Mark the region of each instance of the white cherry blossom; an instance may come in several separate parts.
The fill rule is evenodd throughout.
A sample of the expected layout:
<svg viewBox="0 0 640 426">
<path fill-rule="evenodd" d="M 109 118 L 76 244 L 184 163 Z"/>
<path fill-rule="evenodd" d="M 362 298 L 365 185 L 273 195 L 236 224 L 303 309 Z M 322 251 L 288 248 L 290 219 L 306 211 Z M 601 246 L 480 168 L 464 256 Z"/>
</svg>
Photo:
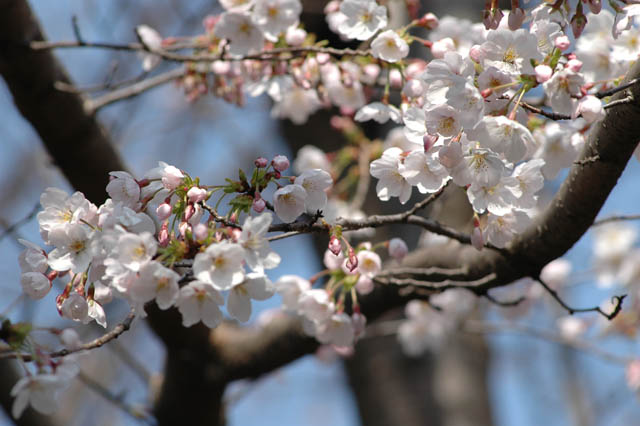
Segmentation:
<svg viewBox="0 0 640 426">
<path fill-rule="evenodd" d="M 351 319 L 346 313 L 335 313 L 328 319 L 315 325 L 315 335 L 318 341 L 325 344 L 330 344 L 341 347 L 349 347 L 353 345 L 355 337 L 355 333 Z"/>
<path fill-rule="evenodd" d="M 245 280 L 241 283 L 232 287 L 228 297 L 227 305 L 227 309 L 230 315 L 242 322 L 248 321 L 251 315 L 251 299 L 258 300 L 265 300 L 271 297 L 274 293 L 273 285 L 269 279 L 264 275 L 260 273 L 251 273 L 246 276 Z"/>
<path fill-rule="evenodd" d="M 146 263 L 140 270 L 139 278 L 135 282 L 131 289 L 131 296 L 136 302 L 145 303 L 154 299 L 160 309 L 167 309 L 175 304 L 178 300 L 179 292 L 178 280 L 180 279 L 180 275 L 156 261 Z"/>
<path fill-rule="evenodd" d="M 325 153 L 320 149 L 312 145 L 305 145 L 299 150 L 293 163 L 293 168 L 296 173 L 300 174 L 306 170 L 313 169 L 321 169 L 330 172 L 331 168 L 331 165 Z"/>
<path fill-rule="evenodd" d="M 301 294 L 298 301 L 298 310 L 299 314 L 315 322 L 320 322 L 328 320 L 335 313 L 335 306 L 326 290 L 322 289 L 310 289 Z"/>
<path fill-rule="evenodd" d="M 538 50 L 538 41 L 535 35 L 529 33 L 523 29 L 519 29 L 515 31 L 511 31 L 507 29 L 498 29 L 487 32 L 487 40 L 482 46 L 485 55 L 483 65 L 486 68 L 493 66 L 504 72 L 512 74 L 515 76 L 521 73 L 528 74 L 533 74 L 533 68 L 529 60 L 542 60 L 542 55 Z"/>
<path fill-rule="evenodd" d="M 241 234 L 238 242 L 244 249 L 244 255 L 248 266 L 253 270 L 257 272 L 262 272 L 266 269 L 272 269 L 278 266 L 281 260 L 280 256 L 274 251 L 270 249 L 266 236 L 268 229 L 272 222 L 273 218 L 270 213 L 264 213 L 254 217 L 247 217 L 243 225 Z"/>
<path fill-rule="evenodd" d="M 19 243 L 26 247 L 26 249 L 22 251 L 18 257 L 18 260 L 22 273 L 30 272 L 38 272 L 42 274 L 46 272 L 48 268 L 48 263 L 46 253 L 37 245 L 26 240 L 18 239 Z"/>
<path fill-rule="evenodd" d="M 403 204 L 407 202 L 410 197 L 412 188 L 405 178 L 400 173 L 400 157 L 403 151 L 394 147 L 384 151 L 381 158 L 372 162 L 370 166 L 370 171 L 371 175 L 377 178 L 378 182 L 376 186 L 377 195 L 382 201 L 386 201 L 395 196 L 399 197 L 399 201 Z"/>
<path fill-rule="evenodd" d="M 378 34 L 371 44 L 372 53 L 374 57 L 381 59 L 387 62 L 394 63 L 406 57 L 409 52 L 409 47 L 406 41 L 400 37 L 396 31 L 388 30 Z"/>
<path fill-rule="evenodd" d="M 263 33 L 266 39 L 274 42 L 278 40 L 278 36 L 292 26 L 297 25 L 302 6 L 299 0 L 256 0 L 252 13 L 252 19 L 255 24 Z"/>
<path fill-rule="evenodd" d="M 337 27 L 340 33 L 346 37 L 359 40 L 366 40 L 370 38 L 379 30 L 383 28 L 387 25 L 387 11 L 386 7 L 378 5 L 375 0 L 344 0 L 340 6 L 340 12 L 346 17 Z"/>
<path fill-rule="evenodd" d="M 193 267 L 193 271 L 194 275 L 198 280 L 211 285 L 218 290 L 226 290 L 230 288 L 234 285 L 240 284 L 244 279 L 243 263 L 244 255 L 244 249 L 240 244 L 223 241 L 224 242 L 211 244 L 205 251 L 197 254 L 194 260 Z"/>
<path fill-rule="evenodd" d="M 88 267 L 92 259 L 91 246 L 91 239 L 93 232 L 86 224 L 75 223 L 64 227 L 57 227 L 51 230 L 48 235 L 50 241 L 56 248 L 48 254 L 48 258 L 49 266 L 56 271 L 63 271 L 70 270 L 75 273 L 80 273 L 85 271 Z"/>
<path fill-rule="evenodd" d="M 185 327 L 189 327 L 201 321 L 210 328 L 215 328 L 222 322 L 223 316 L 218 305 L 224 305 L 224 299 L 220 293 L 209 284 L 199 281 L 193 281 L 181 288 L 178 300 L 176 304 L 182 316 L 182 323 Z"/>
<path fill-rule="evenodd" d="M 323 170 L 317 169 L 313 169 L 311 170 L 307 170 L 300 174 L 295 180 L 295 185 L 299 185 L 305 189 L 307 195 L 305 199 L 305 205 L 306 211 L 310 214 L 315 214 L 316 211 L 323 210 L 327 202 L 327 196 L 326 191 L 332 186 L 333 182 L 330 174 Z"/>
<path fill-rule="evenodd" d="M 113 201 L 117 203 L 119 202 L 128 207 L 135 210 L 140 205 L 140 187 L 134 178 L 129 173 L 121 171 L 118 171 L 109 173 L 112 178 L 106 188 L 106 190 Z"/>
<path fill-rule="evenodd" d="M 305 206 L 307 195 L 306 191 L 302 186 L 295 184 L 278 189 L 274 194 L 274 207 L 276 215 L 285 223 L 290 223 L 296 220 L 301 214 L 305 212 Z"/>
<path fill-rule="evenodd" d="M 282 275 L 274 285 L 276 291 L 282 298 L 283 308 L 287 310 L 296 312 L 299 308 L 299 300 L 301 295 L 305 292 L 311 289 L 311 285 L 308 280 L 295 275 Z"/>
<path fill-rule="evenodd" d="M 431 193 L 436 192 L 441 189 L 444 184 L 449 180 L 449 174 L 445 168 L 439 162 L 434 155 L 431 155 L 419 150 L 416 150 L 409 153 L 399 169 L 399 173 L 404 177 L 409 184 L 417 186 L 418 190 L 422 193 Z"/>
<path fill-rule="evenodd" d="M 264 42 L 263 34 L 258 27 L 254 25 L 249 14 L 241 12 L 224 12 L 219 21 L 214 28 L 214 33 L 217 37 L 229 40 L 228 50 L 230 55 L 238 57 L 243 56 L 262 49 Z"/>
<path fill-rule="evenodd" d="M 12 407 L 12 415 L 16 420 L 20 417 L 29 404 L 37 411 L 43 414 L 48 415 L 52 414 L 58 409 L 60 392 L 66 385 L 65 381 L 62 377 L 52 374 L 39 374 L 22 377 L 12 388 L 10 395 L 15 398 Z"/>
<path fill-rule="evenodd" d="M 40 299 L 46 296 L 52 287 L 51 281 L 43 273 L 37 272 L 26 272 L 21 274 L 20 281 L 24 293 L 33 299 Z"/>
<path fill-rule="evenodd" d="M 138 25 L 135 30 L 139 38 L 144 44 L 152 50 L 156 50 L 162 48 L 162 36 L 154 29 L 146 25 Z M 147 72 L 150 71 L 158 65 L 161 61 L 161 57 L 153 53 L 145 52 L 140 52 L 139 55 L 142 61 L 142 69 Z"/>
<path fill-rule="evenodd" d="M 374 102 L 364 106 L 358 110 L 355 116 L 355 121 L 363 122 L 366 121 L 373 120 L 381 124 L 385 123 L 390 119 L 396 123 L 400 123 L 402 119 L 402 114 L 398 108 L 392 105 L 379 102 Z"/>
<path fill-rule="evenodd" d="M 56 228 L 64 228 L 71 224 L 75 224 L 84 221 L 94 225 L 97 218 L 97 207 L 88 201 L 81 192 L 76 192 L 70 196 L 65 192 L 56 188 L 47 188 L 40 197 L 40 201 L 43 211 L 39 212 L 37 216 L 40 228 L 40 233 L 46 245 L 52 245 L 48 235 L 50 231 Z"/>
<path fill-rule="evenodd" d="M 486 235 L 487 241 L 500 248 L 503 248 L 512 241 L 515 236 L 525 230 L 532 220 L 530 218 L 525 212 L 517 210 L 512 210 L 510 213 L 500 216 L 489 214 L 486 227 L 483 233 Z"/>
</svg>

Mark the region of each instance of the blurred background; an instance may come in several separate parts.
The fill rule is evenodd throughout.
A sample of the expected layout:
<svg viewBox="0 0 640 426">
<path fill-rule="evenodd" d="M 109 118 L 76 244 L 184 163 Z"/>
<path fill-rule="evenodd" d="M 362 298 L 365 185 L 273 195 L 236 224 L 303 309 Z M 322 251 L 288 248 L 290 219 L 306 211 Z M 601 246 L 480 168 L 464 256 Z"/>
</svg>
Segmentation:
<svg viewBox="0 0 640 426">
<path fill-rule="evenodd" d="M 308 356 L 258 380 L 233 383 L 225 395 L 229 425 L 451 425 L 637 425 L 640 412 L 637 397 L 625 384 L 624 366 L 544 340 L 510 333 L 475 334 L 463 333 L 451 337 L 440 350 L 414 359 L 403 354 L 393 334 L 385 333 L 360 341 L 355 355 L 344 362 L 336 358 Z M 329 114 L 323 112 L 301 127 L 269 119 L 270 101 L 264 97 L 250 100 L 242 109 L 210 96 L 188 103 L 179 87 L 169 83 L 136 97 L 107 106 L 97 116 L 117 145 L 130 171 L 139 177 L 160 160 L 176 166 L 212 185 L 237 172 L 237 168 L 249 169 L 256 156 L 293 155 L 300 146 L 313 142 L 327 151 L 341 143 L 340 136 L 326 125 Z M 63 399 L 62 410 L 52 419 L 59 425 L 130 425 L 140 423 L 101 395 L 95 382 L 128 405 L 147 407 L 161 377 L 164 358 L 163 346 L 143 321 L 136 320 L 132 329 L 117 340 L 79 359 L 86 380 L 76 380 Z M 74 40 L 71 18 L 75 15 L 82 35 L 87 41 L 135 42 L 134 27 L 145 23 L 165 36 L 201 34 L 204 16 L 221 12 L 218 3 L 211 0 L 113 0 L 105 3 L 95 0 L 34 0 L 30 2 L 49 40 Z M 15 108 L 5 84 L 0 79 L 0 194 L 0 226 L 5 228 L 30 214 L 44 189 L 51 186 L 72 190 L 48 157 L 38 136 Z M 72 327 L 74 323 L 60 318 L 55 309 L 55 290 L 40 302 L 21 298 L 17 255 L 22 249 L 18 237 L 40 243 L 36 219 L 30 220 L 0 240 L 0 270 L 4 278 L 0 284 L 0 311 L 16 321 L 29 321 L 41 326 Z M 135 54 L 93 49 L 68 49 L 55 52 L 80 89 L 103 83 L 110 76 L 117 82 L 140 74 L 140 62 Z M 284 254 L 282 265 L 270 274 L 274 279 L 283 274 L 310 276 L 322 268 L 317 251 L 324 245 L 304 236 L 275 242 L 274 249 Z M 591 242 L 589 234 L 568 254 L 579 282 L 565 293 L 574 306 L 597 305 L 611 293 L 596 289 L 589 277 Z M 602 213 L 640 213 L 640 166 L 632 160 Z M 423 1 L 422 10 L 480 21 L 482 1 Z M 565 313 L 551 303 L 534 307 L 516 321 L 541 328 L 556 329 L 555 319 Z M 596 343 L 611 352 L 629 355 L 639 354 L 635 334 L 629 338 L 595 335 Z M 306 1 L 302 18 L 307 28 L 329 38 L 321 12 L 325 2 Z M 505 311 L 480 302 L 474 317 L 503 322 Z M 128 307 L 114 302 L 108 306 L 107 317 L 111 325 L 123 318 Z M 102 332 L 96 325 L 77 328 L 85 340 L 98 336 Z M 259 312 L 280 305 L 276 298 L 255 304 Z M 0 425 L 13 424 L 11 418 L 0 410 Z M 369 197 L 366 209 L 380 209 L 373 197 Z M 402 318 L 402 309 L 388 314 L 387 320 Z M 406 235 L 411 247 L 418 245 L 417 235 Z M 169 69 L 171 64 L 162 64 L 154 73 Z M 551 194 L 559 183 L 553 182 L 547 190 Z M 397 236 L 400 229 L 392 229 L 390 235 Z"/>
</svg>

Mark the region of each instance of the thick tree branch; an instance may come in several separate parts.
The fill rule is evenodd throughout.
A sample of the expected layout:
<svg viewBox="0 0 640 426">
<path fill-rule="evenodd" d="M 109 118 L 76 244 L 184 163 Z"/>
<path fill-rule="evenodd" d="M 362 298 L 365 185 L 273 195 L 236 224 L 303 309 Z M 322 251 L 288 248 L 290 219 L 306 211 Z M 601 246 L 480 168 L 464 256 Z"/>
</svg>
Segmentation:
<svg viewBox="0 0 640 426">
<path fill-rule="evenodd" d="M 466 281 L 491 276 L 491 280 L 482 282 L 474 291 L 487 291 L 493 288 L 507 285 L 517 279 L 528 276 L 537 277 L 543 266 L 567 252 L 589 229 L 632 155 L 637 144 L 640 131 L 640 103 L 634 101 L 608 110 L 606 116 L 591 133 L 580 155 L 580 160 L 574 164 L 568 176 L 550 204 L 535 220 L 533 224 L 504 251 L 486 250 L 479 252 L 472 247 L 453 242 L 445 246 L 422 249 L 408 255 L 403 265 L 408 268 L 466 268 Z M 263 374 L 282 364 L 265 365 L 260 356 L 234 363 L 237 372 L 233 378 L 255 377 L 257 367 Z M 400 305 L 408 299 L 396 288 L 382 285 L 370 295 L 368 301 L 379 298 L 386 299 L 383 305 L 387 309 Z M 363 313 L 370 318 L 375 318 L 381 305 L 373 307 L 364 300 L 361 307 Z M 624 84 L 640 76 L 640 60 L 630 71 Z M 299 325 L 294 323 L 288 333 L 292 339 L 299 338 Z M 257 346 L 261 353 L 268 353 L 271 346 L 268 342 L 261 341 Z M 633 99 L 640 99 L 640 86 L 629 85 Z M 225 347 L 231 340 L 217 337 L 218 347 Z M 279 332 L 274 340 L 274 348 L 281 341 L 282 336 Z M 280 360 L 290 360 L 287 354 L 277 353 Z M 614 95 L 614 100 L 625 97 L 621 91 Z M 316 349 L 304 342 L 302 349 Z M 241 333 L 252 336 L 246 328 L 234 337 Z M 301 348 L 292 348 L 292 353 L 299 353 Z"/>
<path fill-rule="evenodd" d="M 16 105 L 26 120 L 30 122 L 41 138 L 56 165 L 61 169 L 73 187 L 82 192 L 93 201 L 104 201 L 105 187 L 108 182 L 108 172 L 115 170 L 126 170 L 117 152 L 110 143 L 104 130 L 94 118 L 85 111 L 83 97 L 76 93 L 61 92 L 55 89 L 55 82 L 72 83 L 67 73 L 49 50 L 34 51 L 27 47 L 31 42 L 42 41 L 44 37 L 27 3 L 23 0 L 0 0 L 0 73 L 6 82 Z M 88 161 L 91 157 L 96 160 Z"/>
</svg>

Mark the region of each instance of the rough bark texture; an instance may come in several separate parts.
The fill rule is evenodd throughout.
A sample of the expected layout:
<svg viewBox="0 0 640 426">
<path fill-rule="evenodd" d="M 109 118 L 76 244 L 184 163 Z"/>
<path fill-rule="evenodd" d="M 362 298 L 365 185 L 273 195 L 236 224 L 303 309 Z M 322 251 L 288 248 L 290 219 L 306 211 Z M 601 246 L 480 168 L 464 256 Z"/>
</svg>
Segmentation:
<svg viewBox="0 0 640 426">
<path fill-rule="evenodd" d="M 68 74 L 50 51 L 32 52 L 28 47 L 30 42 L 43 40 L 44 36 L 27 3 L 23 0 L 0 0 L 0 73 L 6 82 L 13 96 L 14 102 L 20 112 L 39 134 L 54 162 L 63 172 L 72 186 L 94 201 L 102 201 L 106 194 L 104 189 L 108 180 L 108 172 L 115 170 L 124 170 L 124 166 L 104 130 L 96 120 L 84 111 L 84 99 L 76 94 L 59 91 L 54 88 L 54 83 L 58 81 L 71 84 Z M 87 161 L 88 157 L 96 160 Z"/>
</svg>

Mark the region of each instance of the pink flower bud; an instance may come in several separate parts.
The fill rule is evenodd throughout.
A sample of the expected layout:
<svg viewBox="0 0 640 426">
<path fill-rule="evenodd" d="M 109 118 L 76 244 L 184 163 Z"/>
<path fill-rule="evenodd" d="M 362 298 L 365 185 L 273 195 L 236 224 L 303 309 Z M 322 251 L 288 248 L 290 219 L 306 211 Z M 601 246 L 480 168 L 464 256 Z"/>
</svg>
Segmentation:
<svg viewBox="0 0 640 426">
<path fill-rule="evenodd" d="M 408 252 L 408 248 L 406 244 L 403 239 L 399 238 L 394 238 L 389 241 L 388 252 L 391 257 L 399 261 L 400 261 L 406 256 Z"/>
<path fill-rule="evenodd" d="M 307 35 L 306 31 L 300 28 L 290 27 L 287 31 L 285 35 L 285 40 L 289 45 L 294 46 L 299 46 L 303 44 Z"/>
<path fill-rule="evenodd" d="M 419 19 L 418 24 L 418 26 L 425 28 L 429 30 L 433 30 L 437 28 L 439 24 L 439 21 L 437 17 L 432 13 L 426 13 L 423 17 Z"/>
<path fill-rule="evenodd" d="M 437 135 L 431 135 L 427 133 L 423 137 L 423 141 L 424 151 L 427 152 L 432 148 L 439 138 L 439 136 Z"/>
<path fill-rule="evenodd" d="M 209 229 L 207 225 L 203 223 L 198 223 L 193 229 L 193 233 L 195 240 L 201 241 L 206 239 L 208 235 Z"/>
<path fill-rule="evenodd" d="M 523 23 L 525 18 L 525 14 L 524 10 L 518 7 L 511 10 L 508 17 L 508 24 L 510 31 L 516 31 L 521 27 Z"/>
<path fill-rule="evenodd" d="M 483 48 L 479 45 L 475 45 L 473 46 L 472 46 L 469 52 L 470 57 L 474 62 L 479 63 L 483 61 L 486 55 L 486 53 Z"/>
<path fill-rule="evenodd" d="M 549 80 L 552 75 L 553 71 L 548 65 L 541 64 L 541 65 L 536 66 L 535 69 L 536 81 L 539 83 L 543 83 Z"/>
<path fill-rule="evenodd" d="M 323 65 L 327 64 L 331 60 L 331 56 L 327 53 L 320 53 L 316 55 L 316 58 L 319 65 Z"/>
<path fill-rule="evenodd" d="M 170 239 L 169 237 L 168 226 L 168 222 L 164 222 L 162 225 L 158 235 L 158 241 L 160 246 L 162 247 L 166 247 L 169 243 Z"/>
<path fill-rule="evenodd" d="M 160 204 L 156 210 L 156 214 L 158 218 L 158 220 L 163 221 L 169 218 L 172 212 L 172 208 L 170 204 L 169 204 L 165 202 L 161 204 Z"/>
<path fill-rule="evenodd" d="M 396 68 L 394 68 L 389 71 L 389 80 L 391 87 L 396 88 L 401 88 L 402 86 L 402 80 L 403 80 L 401 72 Z"/>
<path fill-rule="evenodd" d="M 422 95 L 425 91 L 425 87 L 422 82 L 418 79 L 411 79 L 406 82 L 404 86 L 402 91 L 407 97 L 412 98 L 418 97 Z"/>
<path fill-rule="evenodd" d="M 213 62 L 211 68 L 213 73 L 217 75 L 227 75 L 231 70 L 231 66 L 230 62 L 218 60 Z"/>
<path fill-rule="evenodd" d="M 184 220 L 187 221 L 193 216 L 196 210 L 193 204 L 188 204 L 185 209 L 184 214 Z"/>
<path fill-rule="evenodd" d="M 481 228 L 478 226 L 474 228 L 474 229 L 471 236 L 471 242 L 474 248 L 480 251 L 483 249 L 484 245 L 484 240 Z"/>
<path fill-rule="evenodd" d="M 253 210 L 258 213 L 262 213 L 264 210 L 266 206 L 266 202 L 261 198 L 255 198 L 252 205 Z"/>
<path fill-rule="evenodd" d="M 431 52 L 433 56 L 437 59 L 443 59 L 446 52 L 455 51 L 455 43 L 451 38 L 447 37 L 433 43 L 431 47 Z"/>
<path fill-rule="evenodd" d="M 555 47 L 562 51 L 564 51 L 570 47 L 571 43 L 569 38 L 565 35 L 562 35 L 555 38 L 554 43 Z"/>
<path fill-rule="evenodd" d="M 380 66 L 376 64 L 367 64 L 362 68 L 363 74 L 361 79 L 365 84 L 369 84 L 374 85 L 380 73 Z"/>
<path fill-rule="evenodd" d="M 258 168 L 263 168 L 267 167 L 268 163 L 268 161 L 267 159 L 263 157 L 260 157 L 255 160 L 254 161 L 254 165 Z"/>
<path fill-rule="evenodd" d="M 583 64 L 580 60 L 576 59 L 572 59 L 570 60 L 569 60 L 566 66 L 566 68 L 570 69 L 572 71 L 578 73 L 581 69 Z"/>
<path fill-rule="evenodd" d="M 288 159 L 286 156 L 282 155 L 278 155 L 273 158 L 272 163 L 274 169 L 280 172 L 282 172 L 287 169 L 288 169 L 290 164 Z"/>
<path fill-rule="evenodd" d="M 329 243 L 328 248 L 335 256 L 337 256 L 342 252 L 342 248 L 340 240 L 335 236 L 331 236 Z"/>
<path fill-rule="evenodd" d="M 193 186 L 195 187 L 190 188 L 188 192 L 187 193 L 187 198 L 188 196 L 190 202 L 193 203 L 197 203 L 206 200 L 207 196 L 207 192 L 206 189 L 197 187 Z"/>
<path fill-rule="evenodd" d="M 594 96 L 590 95 L 587 95 L 580 100 L 577 106 L 575 113 L 573 115 L 573 119 L 579 115 L 583 115 L 582 116 L 588 123 L 592 123 L 605 117 L 605 111 L 600 100 Z"/>
<path fill-rule="evenodd" d="M 350 247 L 349 250 L 346 266 L 350 272 L 353 272 L 358 266 L 358 259 L 353 248 Z"/>
</svg>

